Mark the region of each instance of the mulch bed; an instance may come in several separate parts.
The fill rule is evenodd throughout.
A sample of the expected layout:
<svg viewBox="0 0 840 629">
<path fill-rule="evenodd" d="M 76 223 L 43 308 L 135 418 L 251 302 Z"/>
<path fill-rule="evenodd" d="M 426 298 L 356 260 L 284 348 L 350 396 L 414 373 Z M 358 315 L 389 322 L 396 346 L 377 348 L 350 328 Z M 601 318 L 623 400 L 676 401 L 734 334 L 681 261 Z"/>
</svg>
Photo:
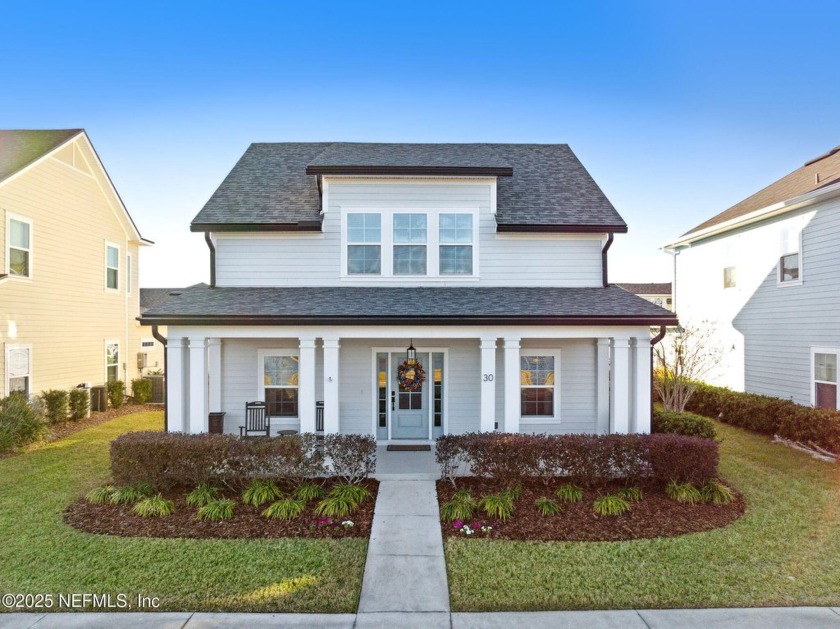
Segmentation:
<svg viewBox="0 0 840 629">
<path fill-rule="evenodd" d="M 546 541 L 614 541 L 676 536 L 715 529 L 729 525 L 744 514 L 745 506 L 743 496 L 733 490 L 736 499 L 728 505 L 700 504 L 692 506 L 676 502 L 665 495 L 664 488 L 654 485 L 639 485 L 644 494 L 642 499 L 631 503 L 631 511 L 619 516 L 599 516 L 594 513 L 593 504 L 596 498 L 624 487 L 620 484 L 604 485 L 593 488 L 583 488 L 583 499 L 576 503 L 564 503 L 553 494 L 561 482 L 547 487 L 538 480 L 522 483 L 522 494 L 515 504 L 515 510 L 511 518 L 504 522 L 488 517 L 479 508 L 466 524 L 493 525 L 493 530 L 488 533 L 477 532 L 469 536 L 454 527 L 453 522 L 442 522 L 442 532 L 445 537 Z M 475 501 L 488 494 L 499 493 L 503 488 L 498 482 L 488 479 L 466 477 L 458 480 L 458 489 L 468 489 Z M 538 497 L 548 497 L 561 505 L 561 512 L 553 516 L 543 516 L 535 509 L 534 502 Z M 436 484 L 440 504 L 450 501 L 455 490 L 449 482 L 440 480 Z"/>
<path fill-rule="evenodd" d="M 132 513 L 132 505 L 95 505 L 81 499 L 69 506 L 64 515 L 65 522 L 70 526 L 89 533 L 106 534 L 129 537 L 220 539 L 263 539 L 293 537 L 300 538 L 328 538 L 369 537 L 379 481 L 369 479 L 361 483 L 373 494 L 355 512 L 344 518 L 324 518 L 313 513 L 318 501 L 311 501 L 299 519 L 288 521 L 264 518 L 260 514 L 270 503 L 255 507 L 241 503 L 241 493 L 226 491 L 224 496 L 237 501 L 233 518 L 227 521 L 215 522 L 196 519 L 197 508 L 187 506 L 185 502 L 186 491 L 164 496 L 174 501 L 175 510 L 172 515 L 158 518 L 145 518 Z M 345 528 L 340 524 L 345 520 L 351 520 L 355 525 Z M 325 479 L 324 485 L 328 488 L 338 479 Z M 294 487 L 281 487 L 287 495 Z"/>
</svg>

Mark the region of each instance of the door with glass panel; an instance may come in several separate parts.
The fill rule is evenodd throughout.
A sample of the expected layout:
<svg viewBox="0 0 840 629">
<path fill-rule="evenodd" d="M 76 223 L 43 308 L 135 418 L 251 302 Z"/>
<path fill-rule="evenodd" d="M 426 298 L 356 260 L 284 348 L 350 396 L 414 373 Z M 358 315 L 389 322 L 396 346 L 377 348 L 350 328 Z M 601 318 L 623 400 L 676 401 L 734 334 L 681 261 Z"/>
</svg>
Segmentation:
<svg viewBox="0 0 840 629">
<path fill-rule="evenodd" d="M 405 351 L 399 352 L 377 352 L 375 361 L 376 416 L 375 420 L 376 434 L 378 440 L 409 438 L 427 439 L 429 435 L 428 420 L 432 423 L 432 439 L 443 435 L 444 411 L 444 353 L 437 351 L 417 356 L 427 373 L 423 388 L 413 398 L 404 394 L 401 398 L 397 378 L 397 368 L 406 358 Z M 389 432 L 389 428 L 394 428 L 393 433 Z M 410 408 L 417 405 L 423 408 Z"/>
<path fill-rule="evenodd" d="M 416 391 L 406 390 L 398 383 L 398 367 L 405 359 L 405 352 L 391 353 L 391 381 L 392 385 L 390 402 L 391 406 L 391 439 L 429 439 L 429 404 L 428 353 L 417 353 L 417 359 L 427 373 L 427 378 Z"/>
</svg>

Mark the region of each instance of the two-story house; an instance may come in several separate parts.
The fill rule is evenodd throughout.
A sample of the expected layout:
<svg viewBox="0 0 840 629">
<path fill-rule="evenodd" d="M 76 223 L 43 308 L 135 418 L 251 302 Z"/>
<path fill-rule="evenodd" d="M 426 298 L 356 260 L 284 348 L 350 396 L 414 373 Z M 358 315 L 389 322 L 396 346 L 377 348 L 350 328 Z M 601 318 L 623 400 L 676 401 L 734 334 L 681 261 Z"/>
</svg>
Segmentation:
<svg viewBox="0 0 840 629">
<path fill-rule="evenodd" d="M 721 213 L 714 216 L 665 247 L 676 257 L 676 305 L 683 325 L 712 325 L 724 355 L 711 381 L 734 389 L 785 398 L 804 405 L 838 408 L 837 369 L 840 348 L 840 147 L 816 158 Z"/>
<path fill-rule="evenodd" d="M 0 238 L 5 252 L 0 258 L 0 341 L 3 353 L 0 362 L 0 398 L 15 390 L 34 395 L 48 389 L 67 389 L 83 383 L 99 384 L 118 379 L 129 381 L 138 375 L 137 354 L 143 350 L 141 337 L 149 333 L 139 326 L 138 248 L 152 243 L 142 238 L 106 172 L 86 133 L 80 129 L 60 130 L 0 130 Z"/>
<path fill-rule="evenodd" d="M 650 431 L 650 326 L 674 325 L 675 315 L 607 282 L 607 253 L 614 236 L 628 227 L 567 145 L 459 144 L 272 143 L 251 145 L 192 223 L 192 232 L 203 232 L 210 250 L 211 283 L 186 289 L 142 315 L 146 325 L 167 325 L 168 430 L 196 433 L 208 431 L 208 412 L 225 412 L 225 432 L 238 432 L 249 400 L 267 401 L 274 430 L 316 431 L 316 405 L 323 409 L 323 431 L 375 435 L 378 440 L 429 440 L 441 434 L 472 431 L 618 433 Z"/>
<path fill-rule="evenodd" d="M 616 285 L 657 305 L 669 310 L 673 310 L 672 290 L 672 285 L 669 281 L 668 283 L 617 283 Z"/>
</svg>

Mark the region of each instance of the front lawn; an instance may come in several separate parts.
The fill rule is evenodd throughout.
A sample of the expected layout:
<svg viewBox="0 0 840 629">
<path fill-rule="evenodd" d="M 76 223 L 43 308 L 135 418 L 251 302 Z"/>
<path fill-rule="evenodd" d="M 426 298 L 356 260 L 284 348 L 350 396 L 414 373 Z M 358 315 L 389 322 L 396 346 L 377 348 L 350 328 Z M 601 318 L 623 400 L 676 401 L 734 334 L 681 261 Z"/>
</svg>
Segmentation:
<svg viewBox="0 0 840 629">
<path fill-rule="evenodd" d="M 305 612 L 356 612 L 367 546 L 363 538 L 332 539 L 216 540 L 124 538 L 83 533 L 65 525 L 62 514 L 68 505 L 89 490 L 110 480 L 108 450 L 110 440 L 130 430 L 158 430 L 162 423 L 159 411 L 128 415 L 88 429 L 28 453 L 0 461 L 0 593 L 42 594 L 103 593 L 160 597 L 161 610 L 203 610 Z"/>
<path fill-rule="evenodd" d="M 527 542 L 448 538 L 445 545 L 452 611 L 541 610 L 574 609 L 839 605 L 840 596 L 840 465 L 822 462 L 739 429 L 716 423 L 722 441 L 720 472 L 727 482 L 743 493 L 748 506 L 745 516 L 726 528 L 678 537 L 619 542 Z"/>
</svg>

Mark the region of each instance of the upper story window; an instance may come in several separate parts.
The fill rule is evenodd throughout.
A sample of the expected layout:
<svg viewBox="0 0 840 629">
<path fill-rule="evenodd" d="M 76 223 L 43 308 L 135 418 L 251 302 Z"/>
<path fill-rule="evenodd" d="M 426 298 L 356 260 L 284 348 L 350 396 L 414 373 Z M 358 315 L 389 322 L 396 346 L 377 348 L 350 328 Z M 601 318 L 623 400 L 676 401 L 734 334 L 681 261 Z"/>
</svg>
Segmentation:
<svg viewBox="0 0 840 629">
<path fill-rule="evenodd" d="M 361 212 L 351 211 L 344 214 L 343 226 L 344 256 L 344 276 L 378 276 L 391 279 L 403 277 L 446 279 L 458 277 L 467 278 L 475 277 L 477 265 L 477 215 L 472 211 L 428 211 Z"/>
<path fill-rule="evenodd" d="M 723 284 L 724 288 L 731 288 L 736 286 L 736 267 L 726 267 L 723 271 Z"/>
<path fill-rule="evenodd" d="M 119 247 L 107 243 L 106 248 L 106 288 L 110 290 L 118 290 L 119 286 L 119 270 L 120 252 Z"/>
<path fill-rule="evenodd" d="M 347 273 L 353 275 L 370 274 L 377 275 L 381 274 L 381 215 L 377 213 L 347 213 Z"/>
<path fill-rule="evenodd" d="M 29 278 L 31 274 L 32 236 L 32 223 L 24 219 L 8 217 L 8 271 L 10 275 Z"/>
<path fill-rule="evenodd" d="M 801 283 L 801 231 L 790 229 L 783 229 L 781 233 L 780 252 L 780 256 L 778 264 L 778 284 L 796 284 Z"/>
</svg>

